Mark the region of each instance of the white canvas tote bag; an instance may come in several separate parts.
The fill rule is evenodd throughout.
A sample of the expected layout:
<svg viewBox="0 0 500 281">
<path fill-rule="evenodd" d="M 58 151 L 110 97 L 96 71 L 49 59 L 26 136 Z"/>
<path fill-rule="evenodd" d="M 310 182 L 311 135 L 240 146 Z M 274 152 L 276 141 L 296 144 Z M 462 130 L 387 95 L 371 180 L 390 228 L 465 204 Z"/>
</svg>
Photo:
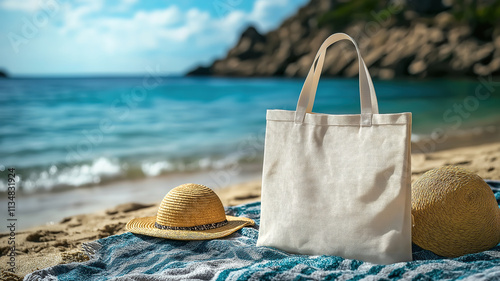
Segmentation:
<svg viewBox="0 0 500 281">
<path fill-rule="evenodd" d="M 410 157 L 411 113 L 379 114 L 376 96 L 371 78 L 354 40 L 345 33 L 336 33 L 327 38 L 318 51 L 301 91 L 296 111 L 267 110 L 267 118 L 263 171 L 261 221 L 257 246 L 271 246 L 291 253 L 315 255 L 333 255 L 380 264 L 386 264 L 411 260 L 411 224 Z M 355 45 L 359 61 L 361 114 L 345 115 L 335 115 L 312 113 L 316 90 L 328 46 L 340 40 L 349 40 Z"/>
</svg>

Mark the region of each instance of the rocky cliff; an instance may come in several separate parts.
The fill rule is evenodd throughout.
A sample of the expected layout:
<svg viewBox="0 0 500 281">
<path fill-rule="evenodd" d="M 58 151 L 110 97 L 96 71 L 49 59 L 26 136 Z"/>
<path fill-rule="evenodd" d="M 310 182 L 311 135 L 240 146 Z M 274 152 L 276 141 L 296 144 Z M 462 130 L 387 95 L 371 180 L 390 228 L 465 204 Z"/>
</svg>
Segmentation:
<svg viewBox="0 0 500 281">
<path fill-rule="evenodd" d="M 500 14 L 500 1 L 472 1 L 476 6 L 467 6 L 461 1 L 455 1 L 452 6 L 444 6 L 441 2 L 430 0 L 410 1 L 397 5 L 392 1 L 365 0 L 355 1 L 325 0 L 312 0 L 294 15 L 283 22 L 280 27 L 265 34 L 261 34 L 253 27 L 248 27 L 242 34 L 237 44 L 227 53 L 226 57 L 215 61 L 208 67 L 201 66 L 189 72 L 188 75 L 243 76 L 284 76 L 293 77 L 306 75 L 317 50 L 325 38 L 336 32 L 345 32 L 353 37 L 359 44 L 362 54 L 373 77 L 388 79 L 396 77 L 426 77 L 500 75 Z M 347 42 L 340 42 L 329 48 L 323 74 L 329 76 L 345 76 L 349 77 L 357 75 L 358 69 L 354 47 Z"/>
</svg>

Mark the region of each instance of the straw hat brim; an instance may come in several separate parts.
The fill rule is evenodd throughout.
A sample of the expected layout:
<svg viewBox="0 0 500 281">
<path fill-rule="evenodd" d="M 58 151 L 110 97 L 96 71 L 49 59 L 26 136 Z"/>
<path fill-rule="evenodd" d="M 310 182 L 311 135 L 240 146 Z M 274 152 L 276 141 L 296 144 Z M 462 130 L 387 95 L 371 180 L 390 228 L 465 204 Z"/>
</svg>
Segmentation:
<svg viewBox="0 0 500 281">
<path fill-rule="evenodd" d="M 156 216 L 140 218 L 136 218 L 129 221 L 126 226 L 127 230 L 133 233 L 162 238 L 177 240 L 206 240 L 219 238 L 227 236 L 246 226 L 252 226 L 255 224 L 253 220 L 243 217 L 225 216 L 228 222 L 226 225 L 212 229 L 199 231 L 185 230 L 169 230 L 159 229 L 154 226 L 156 220 Z"/>
</svg>

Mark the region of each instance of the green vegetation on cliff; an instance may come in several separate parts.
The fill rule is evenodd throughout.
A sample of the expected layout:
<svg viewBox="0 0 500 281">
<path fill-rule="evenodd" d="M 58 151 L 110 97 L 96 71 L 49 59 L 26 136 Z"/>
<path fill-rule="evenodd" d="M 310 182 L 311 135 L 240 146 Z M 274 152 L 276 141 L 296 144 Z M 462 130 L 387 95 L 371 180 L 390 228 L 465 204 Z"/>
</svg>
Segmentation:
<svg viewBox="0 0 500 281">
<path fill-rule="evenodd" d="M 500 0 L 447 0 L 448 6 L 437 0 L 351 0 L 311 0 L 294 15 L 284 21 L 280 27 L 265 34 L 261 34 L 252 26 L 243 32 L 238 43 L 227 53 L 226 57 L 214 61 L 211 65 L 193 70 L 187 75 L 252 76 L 305 76 L 320 45 L 331 33 L 344 32 L 350 35 L 357 41 L 372 76 L 384 79 L 391 79 L 397 77 L 471 77 L 493 75 L 500 76 Z M 355 55 L 347 44 L 339 43 L 331 47 L 326 57 L 324 72 L 326 76 L 356 76 L 358 71 Z"/>
</svg>

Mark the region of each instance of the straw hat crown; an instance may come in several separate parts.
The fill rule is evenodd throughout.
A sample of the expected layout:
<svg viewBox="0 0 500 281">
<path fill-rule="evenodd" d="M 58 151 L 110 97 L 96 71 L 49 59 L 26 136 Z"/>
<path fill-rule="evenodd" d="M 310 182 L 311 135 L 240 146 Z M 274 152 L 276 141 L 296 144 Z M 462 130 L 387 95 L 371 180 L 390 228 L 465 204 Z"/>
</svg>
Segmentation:
<svg viewBox="0 0 500 281">
<path fill-rule="evenodd" d="M 171 190 L 167 194 L 162 201 L 160 205 L 156 216 L 137 218 L 132 219 L 126 224 L 126 229 L 132 233 L 177 240 L 204 240 L 220 238 L 227 236 L 246 226 L 252 226 L 256 223 L 250 218 L 226 215 L 224 208 L 218 196 L 209 188 L 202 185 L 189 183 L 181 185 Z"/>
<path fill-rule="evenodd" d="M 490 249 L 500 242 L 500 210 L 492 190 L 482 178 L 472 172 L 462 168 L 453 166 L 447 166 L 431 170 L 422 175 L 412 186 L 412 213 L 414 220 L 412 232 L 412 239 L 414 243 L 441 256 L 454 257 Z"/>
<path fill-rule="evenodd" d="M 156 223 L 163 226 L 172 227 L 192 227 L 217 223 L 224 222 L 226 217 L 223 205 L 218 196 L 209 188 L 203 185 L 188 183 L 179 186 L 171 190 L 163 199 L 158 210 L 156 219 Z"/>
</svg>

